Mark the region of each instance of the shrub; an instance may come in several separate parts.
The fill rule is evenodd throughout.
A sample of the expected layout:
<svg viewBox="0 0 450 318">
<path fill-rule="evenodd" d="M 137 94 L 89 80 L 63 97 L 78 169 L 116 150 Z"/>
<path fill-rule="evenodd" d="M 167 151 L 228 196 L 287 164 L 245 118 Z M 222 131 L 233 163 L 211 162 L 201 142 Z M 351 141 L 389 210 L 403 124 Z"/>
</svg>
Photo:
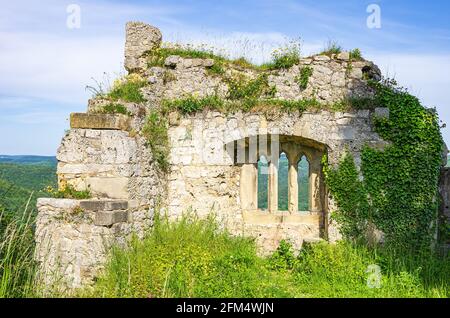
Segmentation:
<svg viewBox="0 0 450 318">
<path fill-rule="evenodd" d="M 290 41 L 287 45 L 276 50 L 272 54 L 272 60 L 268 63 L 261 65 L 260 69 L 267 69 L 271 70 L 280 69 L 288 69 L 294 65 L 299 63 L 301 55 L 301 49 L 300 51 L 301 46 L 298 41 Z"/>
<path fill-rule="evenodd" d="M 350 52 L 350 59 L 352 60 L 359 61 L 357 60 L 362 60 L 362 55 L 360 49 L 356 48 L 351 51 Z"/>
<path fill-rule="evenodd" d="M 145 101 L 145 100 L 140 90 L 143 87 L 147 84 L 147 81 L 143 78 L 136 74 L 131 74 L 115 81 L 111 90 L 106 97 L 107 97 L 113 100 L 122 100 L 126 102 L 131 102 L 140 103 Z"/>
</svg>

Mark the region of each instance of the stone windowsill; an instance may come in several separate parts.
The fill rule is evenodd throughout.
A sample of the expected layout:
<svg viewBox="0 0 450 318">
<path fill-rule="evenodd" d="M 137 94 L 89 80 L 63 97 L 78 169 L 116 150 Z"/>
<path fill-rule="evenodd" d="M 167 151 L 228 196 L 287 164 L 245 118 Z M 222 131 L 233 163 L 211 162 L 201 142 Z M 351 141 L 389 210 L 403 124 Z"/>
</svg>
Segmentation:
<svg viewBox="0 0 450 318">
<path fill-rule="evenodd" d="M 270 212 L 266 210 L 253 210 L 251 211 L 243 211 L 243 218 L 245 223 L 258 224 L 291 224 L 301 224 L 299 223 L 307 224 L 320 225 L 321 218 L 323 214 L 322 212 L 300 211 L 293 213 L 286 211 L 280 211 Z"/>
</svg>

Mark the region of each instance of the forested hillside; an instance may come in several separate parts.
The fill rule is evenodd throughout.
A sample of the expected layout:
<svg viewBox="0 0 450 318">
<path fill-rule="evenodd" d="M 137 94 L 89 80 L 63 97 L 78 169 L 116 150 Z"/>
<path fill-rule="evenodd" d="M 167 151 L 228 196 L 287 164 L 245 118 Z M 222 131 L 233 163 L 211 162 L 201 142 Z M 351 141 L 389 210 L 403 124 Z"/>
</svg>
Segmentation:
<svg viewBox="0 0 450 318">
<path fill-rule="evenodd" d="M 26 204 L 31 195 L 30 207 L 34 208 L 37 197 L 47 196 L 44 190 L 47 186 L 51 186 L 55 187 L 56 183 L 56 157 L 26 156 L 8 156 L 0 155 L 0 208 L 10 213 L 17 213 L 24 210 Z"/>
</svg>

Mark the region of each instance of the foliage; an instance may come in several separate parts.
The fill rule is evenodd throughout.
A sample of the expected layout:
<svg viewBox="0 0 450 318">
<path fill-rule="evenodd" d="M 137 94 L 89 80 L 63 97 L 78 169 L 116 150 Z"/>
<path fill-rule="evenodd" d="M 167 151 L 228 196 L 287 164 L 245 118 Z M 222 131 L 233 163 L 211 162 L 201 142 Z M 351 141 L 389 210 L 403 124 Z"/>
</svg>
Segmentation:
<svg viewBox="0 0 450 318">
<path fill-rule="evenodd" d="M 30 206 L 35 206 L 37 197 L 43 197 L 48 195 L 43 189 L 49 185 L 56 186 L 56 164 L 54 161 L 54 157 L 50 158 L 29 158 L 25 158 L 9 158 L 7 163 L 0 163 L 0 204 L 6 212 L 13 214 L 24 210 L 31 194 Z"/>
<path fill-rule="evenodd" d="M 277 249 L 268 259 L 270 267 L 275 270 L 291 270 L 297 266 L 298 260 L 294 255 L 294 251 L 292 246 L 289 242 L 285 240 L 281 240 L 279 245 Z"/>
<path fill-rule="evenodd" d="M 34 258 L 34 236 L 33 229 L 34 219 L 33 214 L 30 210 L 26 209 L 23 211 L 16 211 L 16 213 L 8 215 L 5 211 L 0 212 L 0 247 L 0 298 L 5 298 L 28 297 L 36 295 L 37 288 L 35 281 L 37 267 Z M 28 200 L 29 205 L 31 201 L 31 196 Z"/>
<path fill-rule="evenodd" d="M 342 47 L 335 41 L 328 41 L 326 48 L 319 54 L 324 55 L 330 56 L 333 54 L 338 54 L 342 52 Z"/>
<path fill-rule="evenodd" d="M 54 187 L 48 186 L 46 190 L 52 197 L 56 198 L 77 199 L 90 199 L 92 196 L 89 189 L 79 191 L 75 189 L 72 185 L 68 184 L 61 189 L 55 189 L 53 188 Z"/>
<path fill-rule="evenodd" d="M 342 224 L 348 237 L 354 239 L 363 238 L 362 234 L 371 223 L 385 234 L 386 243 L 402 248 L 429 248 L 435 229 L 432 225 L 436 219 L 438 207 L 438 181 L 443 143 L 439 127 L 437 114 L 432 110 L 424 108 L 416 97 L 412 96 L 405 90 L 397 87 L 395 82 L 387 80 L 382 83 L 372 83 L 376 90 L 376 102 L 381 106 L 387 107 L 390 113 L 389 118 L 375 118 L 376 130 L 382 138 L 391 143 L 382 150 L 373 149 L 367 146 L 362 151 L 361 173 L 364 180 L 360 180 L 353 161 L 347 155 L 336 170 L 325 166 L 326 180 L 332 194 L 339 206 L 335 214 Z"/>
<path fill-rule="evenodd" d="M 264 258 L 257 256 L 254 241 L 248 238 L 232 236 L 218 227 L 212 216 L 204 221 L 190 215 L 186 215 L 176 222 L 169 222 L 166 217 L 157 217 L 154 228 L 141 240 L 134 238 L 126 248 L 114 247 L 109 262 L 94 286 L 83 289 L 78 296 L 97 297 L 449 297 L 450 262 L 447 257 L 439 257 L 431 253 L 411 254 L 399 254 L 392 250 L 384 249 L 374 249 L 344 241 L 334 244 L 324 243 L 306 244 L 297 256 L 291 245 L 285 241 L 281 241 L 279 247 L 271 256 Z M 371 277 L 370 265 L 380 266 L 380 284 L 377 289 L 367 284 Z"/>
<path fill-rule="evenodd" d="M 123 104 L 115 103 L 108 103 L 99 110 L 100 113 L 104 113 L 117 114 L 131 115 L 131 113 Z"/>
<path fill-rule="evenodd" d="M 162 104 L 164 113 L 175 110 L 179 111 L 183 114 L 189 114 L 204 110 L 205 109 L 214 109 L 219 110 L 224 108 L 225 101 L 218 96 L 214 95 L 206 96 L 202 98 L 198 98 L 194 96 L 190 95 L 184 98 L 173 100 L 164 100 Z"/>
<path fill-rule="evenodd" d="M 347 241 L 341 241 L 335 244 L 319 243 L 304 246 L 300 252 L 295 270 L 297 285 L 301 292 L 309 293 L 315 297 L 442 297 L 447 298 L 450 293 L 450 264 L 448 256 L 444 257 L 437 256 L 430 252 L 415 253 L 409 252 L 401 253 L 391 249 L 383 248 L 373 249 L 366 246 L 352 244 Z M 375 272 L 372 266 L 379 266 L 379 286 L 369 285 L 368 281 Z"/>
<path fill-rule="evenodd" d="M 84 291 L 88 296 L 115 297 L 281 297 L 288 296 L 290 288 L 282 275 L 278 275 L 267 268 L 265 261 L 257 256 L 255 245 L 251 239 L 240 237 L 233 237 L 225 231 L 220 230 L 212 217 L 205 220 L 199 220 L 192 216 L 185 216 L 172 224 L 164 217 L 156 219 L 154 227 L 143 240 L 133 239 L 126 250 L 117 247 L 113 250 L 111 259 L 104 273 L 98 280 L 93 289 Z"/>
<path fill-rule="evenodd" d="M 299 63 L 300 55 L 300 45 L 299 41 L 291 41 L 286 46 L 278 48 L 272 52 L 271 61 L 261 65 L 257 65 L 253 64 L 243 57 L 232 59 L 226 57 L 226 56 L 214 53 L 212 48 L 198 47 L 190 45 L 186 45 L 166 43 L 166 45 L 148 52 L 147 67 L 163 67 L 166 58 L 172 55 L 179 56 L 183 58 L 189 58 L 214 59 L 214 65 L 206 70 L 211 74 L 221 75 L 225 73 L 225 67 L 230 66 L 232 67 L 252 69 L 257 71 L 270 70 L 285 69 Z"/>
<path fill-rule="evenodd" d="M 339 169 L 331 169 L 327 164 L 327 159 L 325 155 L 322 160 L 326 182 L 332 193 L 333 199 L 337 202 L 339 207 L 338 211 L 333 211 L 332 216 L 340 225 L 340 232 L 346 237 L 352 239 L 359 239 L 365 236 L 366 232 L 365 227 L 371 216 L 369 212 L 369 204 L 367 200 L 367 194 L 364 187 L 363 182 L 359 180 L 359 174 L 356 168 L 353 158 L 350 154 L 346 153 L 339 165 Z"/>
<path fill-rule="evenodd" d="M 115 80 L 112 87 L 111 91 L 105 96 L 115 101 L 120 100 L 127 102 L 131 102 L 140 103 L 145 101 L 145 100 L 140 90 L 143 87 L 147 84 L 146 80 L 137 74 L 131 74 L 122 78 Z"/>
<path fill-rule="evenodd" d="M 268 82 L 268 74 L 264 73 L 265 74 L 260 74 L 257 78 L 253 79 L 249 79 L 244 76 L 239 76 L 229 77 L 225 79 L 228 86 L 228 94 L 227 99 L 232 100 L 243 100 L 245 105 L 252 105 L 256 104 L 257 100 L 263 97 L 274 97 L 276 90 L 274 86 L 270 86 Z"/>
<path fill-rule="evenodd" d="M 168 128 L 168 123 L 163 114 L 156 110 L 152 110 L 146 119 L 146 122 L 142 130 L 142 134 L 146 139 L 148 144 L 157 163 L 162 170 L 162 171 L 167 172 L 169 167 L 168 157 L 169 155 L 169 139 L 167 130 Z"/>
<path fill-rule="evenodd" d="M 299 63 L 301 55 L 301 46 L 299 41 L 291 41 L 284 47 L 274 50 L 272 54 L 272 60 L 268 63 L 261 65 L 262 69 L 274 70 L 279 69 L 286 69 L 291 67 L 294 65 Z"/>
<path fill-rule="evenodd" d="M 350 59 L 356 61 L 362 60 L 362 54 L 359 48 L 356 48 L 351 51 L 350 52 Z"/>
<path fill-rule="evenodd" d="M 299 86 L 302 90 L 306 89 L 309 81 L 310 76 L 313 74 L 313 70 L 312 68 L 308 66 L 303 66 L 300 71 L 300 75 L 295 78 L 295 79 Z"/>
<path fill-rule="evenodd" d="M 152 67 L 163 67 L 165 62 L 166 58 L 172 55 L 179 56 L 185 58 L 190 58 L 213 59 L 214 61 L 214 65 L 206 70 L 211 74 L 217 74 L 219 75 L 224 73 L 223 65 L 228 61 L 225 57 L 213 53 L 211 49 L 198 48 L 188 45 L 183 45 L 178 44 L 165 47 L 160 47 L 153 50 L 148 53 L 148 60 L 147 64 L 149 68 Z"/>
</svg>

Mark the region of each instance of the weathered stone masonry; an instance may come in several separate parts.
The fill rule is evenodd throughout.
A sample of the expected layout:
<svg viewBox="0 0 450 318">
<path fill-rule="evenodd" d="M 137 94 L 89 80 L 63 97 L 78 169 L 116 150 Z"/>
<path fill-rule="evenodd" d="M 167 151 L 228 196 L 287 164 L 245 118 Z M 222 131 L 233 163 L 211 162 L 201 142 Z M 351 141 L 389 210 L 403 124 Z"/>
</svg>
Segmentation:
<svg viewBox="0 0 450 318">
<path fill-rule="evenodd" d="M 101 114 L 96 111 L 110 101 L 99 98 L 90 100 L 86 114 L 71 114 L 71 129 L 63 139 L 57 153 L 59 186 L 64 187 L 70 184 L 77 190 L 90 189 L 93 200 L 38 199 L 38 216 L 36 232 L 37 258 L 48 283 L 54 282 L 56 277 L 61 277 L 63 283 L 70 287 L 76 287 L 91 281 L 105 262 L 109 245 L 116 243 L 124 243 L 132 232 L 142 236 L 151 225 L 154 212 L 159 208 L 165 210 L 171 218 L 177 218 L 190 209 L 202 217 L 214 212 L 222 224 L 235 234 L 254 236 L 262 254 L 269 253 L 277 247 L 281 239 L 287 239 L 298 248 L 306 241 L 339 239 L 339 231 L 329 218 L 333 205 L 324 183 L 321 163 L 322 155 L 327 154 L 330 164 L 336 164 L 347 149 L 353 154 L 358 165 L 363 144 L 382 149 L 386 144 L 373 129 L 373 116 L 389 116 L 386 109 L 334 112 L 326 111 L 281 113 L 249 112 L 237 111 L 226 114 L 210 110 L 187 115 L 172 112 L 169 117 L 170 167 L 168 174 L 160 171 L 144 138 L 140 134 L 147 111 L 158 107 L 162 99 L 177 99 L 187 95 L 204 96 L 215 94 L 225 97 L 229 88 L 220 76 L 211 75 L 207 70 L 214 65 L 214 60 L 168 56 L 163 67 L 147 67 L 147 53 L 160 46 L 162 36 L 158 29 L 142 23 L 127 23 L 125 57 L 125 67 L 131 73 L 137 73 L 149 82 L 141 91 L 147 101 L 141 104 L 122 102 L 133 115 Z M 294 100 L 315 97 L 320 103 L 332 103 L 351 96 L 369 96 L 373 93 L 366 83 L 366 78 L 379 79 L 380 73 L 377 67 L 370 61 L 351 62 L 347 52 L 331 57 L 319 55 L 304 59 L 287 70 L 268 71 L 268 83 L 276 87 L 276 98 Z M 285 153 L 289 161 L 289 206 L 287 211 L 278 211 L 277 199 L 277 161 L 281 152 Z M 298 211 L 297 188 L 297 162 L 303 154 L 309 162 L 309 211 Z M 263 154 L 269 161 L 269 207 L 264 211 L 258 207 L 257 197 L 258 176 L 256 162 Z M 306 64 L 313 70 L 306 89 L 301 89 L 295 79 Z M 230 67 L 226 69 L 226 74 L 237 72 L 253 79 L 259 74 L 256 70 Z"/>
</svg>

